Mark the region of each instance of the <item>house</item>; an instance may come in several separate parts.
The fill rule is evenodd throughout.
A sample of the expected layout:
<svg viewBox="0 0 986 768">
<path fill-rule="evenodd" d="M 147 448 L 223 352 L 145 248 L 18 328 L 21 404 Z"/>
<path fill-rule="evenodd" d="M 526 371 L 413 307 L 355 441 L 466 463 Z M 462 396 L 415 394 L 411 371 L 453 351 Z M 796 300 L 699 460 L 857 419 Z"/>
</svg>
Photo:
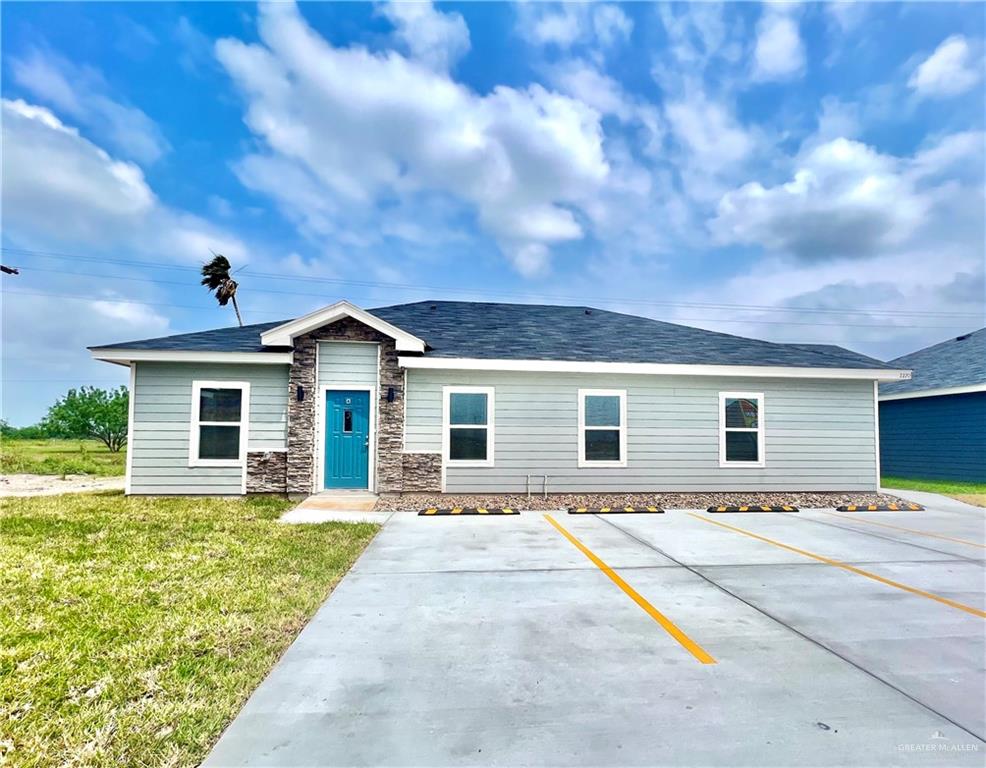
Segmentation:
<svg viewBox="0 0 986 768">
<path fill-rule="evenodd" d="M 234 494 L 258 492 L 309 494 L 323 489 L 352 488 L 381 492 L 625 492 L 717 490 L 874 490 L 878 487 L 877 381 L 906 378 L 909 373 L 835 346 L 771 343 L 586 307 L 427 301 L 364 310 L 343 300 L 297 319 L 93 347 L 94 358 L 130 366 L 131 428 L 126 491 L 135 494 Z"/>
<path fill-rule="evenodd" d="M 910 380 L 880 384 L 881 465 L 884 475 L 908 478 L 986 482 L 986 327 L 897 358 L 889 365 L 914 370 Z"/>
</svg>

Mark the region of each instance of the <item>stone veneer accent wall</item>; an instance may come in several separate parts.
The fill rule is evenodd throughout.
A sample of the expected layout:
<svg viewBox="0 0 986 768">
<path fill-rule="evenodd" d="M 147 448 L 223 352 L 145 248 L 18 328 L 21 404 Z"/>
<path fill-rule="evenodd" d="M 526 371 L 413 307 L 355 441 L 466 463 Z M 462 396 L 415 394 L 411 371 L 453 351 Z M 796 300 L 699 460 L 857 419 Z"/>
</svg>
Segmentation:
<svg viewBox="0 0 986 768">
<path fill-rule="evenodd" d="M 285 451 L 272 451 L 270 452 L 251 452 L 247 454 L 247 493 L 286 493 L 286 483 L 287 455 Z"/>
<path fill-rule="evenodd" d="M 376 407 L 376 454 L 375 458 L 376 490 L 383 493 L 402 492 L 404 482 L 403 425 L 404 409 L 403 374 L 398 365 L 398 356 L 393 339 L 351 318 L 345 318 L 294 339 L 294 355 L 289 377 L 286 487 L 289 493 L 313 493 L 315 480 L 314 451 L 317 388 L 316 355 L 317 343 L 322 340 L 367 341 L 380 343 L 379 382 Z M 297 386 L 305 387 L 305 399 L 299 403 L 296 396 Z M 386 401 L 389 387 L 395 388 L 395 402 Z M 437 466 L 439 488 L 441 466 Z"/>
<path fill-rule="evenodd" d="M 442 459 L 441 454 L 435 453 L 403 453 L 402 457 L 403 475 L 403 492 L 441 492 L 441 481 Z"/>
</svg>

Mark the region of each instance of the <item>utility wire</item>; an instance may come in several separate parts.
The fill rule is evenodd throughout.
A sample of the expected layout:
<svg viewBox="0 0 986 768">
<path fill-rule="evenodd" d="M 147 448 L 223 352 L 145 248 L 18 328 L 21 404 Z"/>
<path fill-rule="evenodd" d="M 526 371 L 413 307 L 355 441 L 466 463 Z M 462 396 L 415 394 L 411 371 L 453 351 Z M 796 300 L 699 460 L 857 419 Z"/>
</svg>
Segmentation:
<svg viewBox="0 0 986 768">
<path fill-rule="evenodd" d="M 980 318 L 976 313 L 914 310 L 788 307 L 749 304 L 670 301 L 619 297 L 594 296 L 595 301 L 605 301 L 620 305 L 631 304 L 693 308 L 768 312 L 861 314 L 866 316 L 883 315 L 954 318 Z M 311 276 L 294 276 L 251 271 L 247 268 L 240 275 L 262 278 L 266 280 L 343 285 L 371 288 L 466 294 L 488 298 L 492 296 L 534 299 L 584 302 L 586 297 L 484 289 L 474 289 L 449 286 L 434 286 Z M 136 266 L 157 269 L 199 272 L 198 267 L 161 262 L 118 259 L 77 255 L 67 253 L 7 247 L 0 247 L 0 251 L 5 253 L 60 260 L 113 264 L 130 267 Z M 23 269 L 32 269 L 26 265 L 16 265 Z M 33 268 L 38 271 L 47 271 L 40 268 Z"/>
<path fill-rule="evenodd" d="M 215 307 L 203 305 L 185 305 L 166 302 L 153 302 L 136 299 L 121 299 L 90 294 L 74 294 L 5 290 L 3 295 L 24 295 L 53 297 L 92 301 L 97 301 L 202 310 L 211 310 Z M 704 317 L 676 317 L 675 319 L 661 321 L 676 323 L 683 321 L 695 322 L 736 324 L 740 323 L 762 325 L 805 326 L 843 328 L 865 328 L 872 329 L 881 327 L 873 324 L 855 324 L 788 321 L 778 321 L 755 319 L 720 319 Z M 931 325 L 895 324 L 892 328 L 925 329 L 938 329 L 947 330 L 967 327 L 967 322 L 960 325 Z M 255 314 L 276 315 L 283 318 L 285 313 L 256 310 L 250 310 Z"/>
</svg>

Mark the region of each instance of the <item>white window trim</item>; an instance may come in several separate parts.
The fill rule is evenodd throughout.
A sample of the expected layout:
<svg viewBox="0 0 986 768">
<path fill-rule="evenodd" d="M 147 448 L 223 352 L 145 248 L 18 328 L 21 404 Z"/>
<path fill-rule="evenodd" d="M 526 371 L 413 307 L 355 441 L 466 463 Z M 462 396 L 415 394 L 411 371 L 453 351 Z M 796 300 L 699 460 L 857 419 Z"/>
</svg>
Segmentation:
<svg viewBox="0 0 986 768">
<path fill-rule="evenodd" d="M 626 390 L 606 389 L 578 389 L 578 468 L 615 467 L 627 467 L 627 417 Z M 619 398 L 620 423 L 619 428 L 619 440 L 620 460 L 593 460 L 585 458 L 585 433 L 589 430 L 612 430 L 616 427 L 599 427 L 585 426 L 585 400 L 586 396 L 614 396 Z"/>
<path fill-rule="evenodd" d="M 189 467 L 242 467 L 245 475 L 249 434 L 250 400 L 250 383 L 242 381 L 227 381 L 193 380 L 192 385 L 192 394 L 189 448 Z M 201 392 L 203 388 L 236 389 L 241 390 L 241 413 L 239 422 L 200 422 L 200 406 Z M 239 456 L 235 459 L 199 459 L 200 428 L 202 426 L 240 426 Z"/>
<path fill-rule="evenodd" d="M 467 386 L 443 386 L 442 448 L 442 461 L 443 467 L 494 467 L 495 433 L 495 387 Z M 450 422 L 450 398 L 452 394 L 485 394 L 487 398 L 487 410 L 485 427 L 487 431 L 487 458 L 483 460 L 451 460 L 450 455 L 450 430 L 453 426 Z M 454 425 L 460 427 L 467 428 L 471 426 L 479 428 L 485 425 Z"/>
<path fill-rule="evenodd" d="M 765 407 L 764 394 L 760 392 L 719 392 L 719 399 L 719 464 L 720 468 L 762 468 L 766 467 L 765 442 Z M 758 428 L 738 428 L 730 427 L 727 431 L 757 432 L 758 461 L 754 462 L 733 460 L 727 462 L 726 455 L 726 432 L 725 403 L 727 399 L 756 399 L 758 404 L 757 418 Z"/>
</svg>

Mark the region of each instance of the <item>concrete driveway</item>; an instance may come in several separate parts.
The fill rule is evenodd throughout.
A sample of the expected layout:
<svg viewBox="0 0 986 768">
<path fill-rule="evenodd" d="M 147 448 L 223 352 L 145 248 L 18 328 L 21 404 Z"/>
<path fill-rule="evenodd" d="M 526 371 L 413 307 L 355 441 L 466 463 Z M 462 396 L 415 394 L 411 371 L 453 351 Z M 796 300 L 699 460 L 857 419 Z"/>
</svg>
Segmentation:
<svg viewBox="0 0 986 768">
<path fill-rule="evenodd" d="M 426 518 L 396 513 L 253 696 L 206 761 L 206 766 L 445 765 L 982 765 L 985 751 L 984 510 L 943 499 L 927 512 L 735 514 L 675 511 L 662 515 L 589 516 L 526 512 L 516 517 Z"/>
</svg>

